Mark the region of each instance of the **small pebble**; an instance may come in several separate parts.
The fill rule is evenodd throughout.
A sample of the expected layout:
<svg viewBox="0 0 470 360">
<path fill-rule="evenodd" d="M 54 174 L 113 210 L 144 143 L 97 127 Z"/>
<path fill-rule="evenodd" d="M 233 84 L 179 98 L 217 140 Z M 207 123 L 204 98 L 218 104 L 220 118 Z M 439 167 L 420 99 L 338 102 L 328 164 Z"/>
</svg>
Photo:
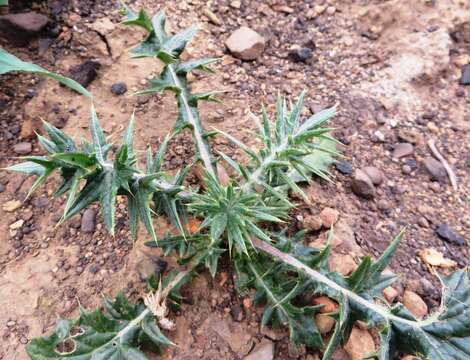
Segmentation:
<svg viewBox="0 0 470 360">
<path fill-rule="evenodd" d="M 353 170 L 352 166 L 349 162 L 345 161 L 339 161 L 334 164 L 334 165 L 337 171 L 338 171 L 344 175 L 349 175 L 351 174 Z"/>
<path fill-rule="evenodd" d="M 295 62 L 304 62 L 312 58 L 313 54 L 312 50 L 308 48 L 304 47 L 295 47 L 290 50 L 289 49 L 288 57 Z"/>
<path fill-rule="evenodd" d="M 396 159 L 412 155 L 414 151 L 414 146 L 410 143 L 399 143 L 395 145 L 392 157 Z"/>
<path fill-rule="evenodd" d="M 437 233 L 439 237 L 448 242 L 451 243 L 458 245 L 463 245 L 466 243 L 465 240 L 462 235 L 461 235 L 456 232 L 447 224 L 440 224 L 436 230 L 436 234 Z"/>
<path fill-rule="evenodd" d="M 114 83 L 111 87 L 111 92 L 116 95 L 121 95 L 127 92 L 127 85 L 123 82 L 116 82 L 118 83 Z"/>
</svg>

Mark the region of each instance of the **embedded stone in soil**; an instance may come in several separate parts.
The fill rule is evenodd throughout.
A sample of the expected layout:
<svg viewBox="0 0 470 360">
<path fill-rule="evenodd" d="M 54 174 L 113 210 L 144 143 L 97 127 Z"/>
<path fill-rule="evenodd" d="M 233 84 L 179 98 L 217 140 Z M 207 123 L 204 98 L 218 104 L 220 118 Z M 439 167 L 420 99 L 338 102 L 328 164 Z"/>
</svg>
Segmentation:
<svg viewBox="0 0 470 360">
<path fill-rule="evenodd" d="M 234 56 L 243 60 L 254 60 L 258 58 L 263 53 L 265 46 L 265 39 L 259 34 L 255 31 L 249 28 L 244 26 L 234 31 L 226 41 L 226 45 L 229 50 Z"/>
<path fill-rule="evenodd" d="M 25 45 L 29 39 L 33 37 L 44 29 L 49 21 L 47 16 L 32 11 L 30 12 L 4 15 L 0 16 L 0 34 L 3 35 L 15 44 L 19 46 Z"/>
<path fill-rule="evenodd" d="M 121 95 L 127 92 L 127 87 L 126 83 L 122 82 L 116 82 L 118 83 L 114 83 L 111 87 L 111 92 L 116 95 Z"/>
<path fill-rule="evenodd" d="M 70 77 L 86 88 L 97 76 L 97 71 L 101 66 L 99 62 L 91 60 L 87 60 L 82 63 L 78 65 L 71 68 L 70 73 Z"/>
<path fill-rule="evenodd" d="M 439 237 L 448 242 L 451 243 L 458 245 L 464 245 L 466 242 L 463 236 L 454 231 L 448 224 L 440 224 L 436 230 L 436 234 L 437 233 Z"/>
<path fill-rule="evenodd" d="M 462 76 L 460 80 L 460 84 L 463 85 L 470 85 L 470 65 L 467 65 L 462 74 Z"/>
<path fill-rule="evenodd" d="M 334 164 L 334 165 L 336 169 L 337 170 L 344 175 L 349 175 L 351 174 L 353 170 L 352 166 L 349 162 L 345 161 L 339 161 Z"/>
</svg>

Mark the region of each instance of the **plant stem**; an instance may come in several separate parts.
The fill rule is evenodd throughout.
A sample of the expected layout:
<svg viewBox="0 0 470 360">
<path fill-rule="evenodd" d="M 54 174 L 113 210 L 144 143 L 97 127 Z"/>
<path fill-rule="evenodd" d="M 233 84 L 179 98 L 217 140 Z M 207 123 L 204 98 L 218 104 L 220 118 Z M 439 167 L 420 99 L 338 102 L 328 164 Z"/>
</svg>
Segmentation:
<svg viewBox="0 0 470 360">
<path fill-rule="evenodd" d="M 181 89 L 177 96 L 187 116 L 187 118 L 192 128 L 193 134 L 196 140 L 196 146 L 199 154 L 203 162 L 206 169 L 214 178 L 218 179 L 216 171 L 212 160 L 213 156 L 209 149 L 207 145 L 207 140 L 203 138 L 203 133 L 204 131 L 200 123 L 195 117 L 189 104 L 187 92 L 186 88 L 182 85 L 175 71 L 173 64 L 168 64 L 167 67 L 169 72 L 176 87 Z M 196 110 L 197 113 L 197 107 Z"/>
<path fill-rule="evenodd" d="M 281 144 L 274 149 L 269 156 L 264 159 L 258 167 L 252 174 L 248 180 L 241 186 L 241 192 L 247 192 L 251 190 L 253 185 L 258 184 L 260 178 L 265 171 L 268 166 L 275 160 L 276 160 L 278 152 L 283 151 L 287 145 L 287 140 L 284 140 Z"/>
<path fill-rule="evenodd" d="M 257 248 L 267 253 L 285 263 L 305 273 L 314 280 L 324 284 L 340 293 L 347 298 L 376 312 L 384 318 L 384 319 L 405 324 L 414 328 L 420 328 L 428 322 L 426 321 L 412 321 L 392 314 L 385 308 L 369 301 L 361 297 L 355 293 L 341 286 L 317 271 L 309 267 L 290 255 L 281 251 L 269 244 L 258 239 L 252 239 L 253 245 Z"/>
</svg>

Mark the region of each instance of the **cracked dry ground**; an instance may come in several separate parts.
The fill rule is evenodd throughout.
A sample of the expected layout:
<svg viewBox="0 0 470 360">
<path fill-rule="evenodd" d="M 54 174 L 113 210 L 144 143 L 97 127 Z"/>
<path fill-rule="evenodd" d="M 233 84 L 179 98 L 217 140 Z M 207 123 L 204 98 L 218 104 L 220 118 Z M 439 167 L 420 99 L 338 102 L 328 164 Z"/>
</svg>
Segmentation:
<svg viewBox="0 0 470 360">
<path fill-rule="evenodd" d="M 353 265 L 359 255 L 379 255 L 401 228 L 407 224 L 406 236 L 390 268 L 401 276 L 395 287 L 400 301 L 406 289 L 420 294 L 431 312 L 439 303 L 439 283 L 417 253 L 432 247 L 462 267 L 468 266 L 470 157 L 470 89 L 459 85 L 462 69 L 470 62 L 470 5 L 465 1 L 283 1 L 221 1 L 145 1 L 139 1 L 150 10 L 166 8 L 172 31 L 197 23 L 202 29 L 190 46 L 188 56 L 221 56 L 216 75 L 198 75 L 191 79 L 191 86 L 198 90 L 224 89 L 223 104 L 207 105 L 201 110 L 205 127 L 218 127 L 255 146 L 250 131 L 254 126 L 248 112 L 258 113 L 262 104 L 273 104 L 277 92 L 293 97 L 306 89 L 309 114 L 338 103 L 340 113 L 332 122 L 337 137 L 343 142 L 344 163 L 332 169 L 333 182 L 316 181 L 305 189 L 312 203 L 299 202 L 290 228 L 299 228 L 327 207 L 339 210 L 333 266 Z M 91 234 L 81 231 L 81 217 L 56 228 L 64 198 L 52 199 L 53 180 L 25 201 L 33 180 L 1 171 L 0 176 L 0 324 L 0 359 L 26 359 L 24 345 L 33 337 L 50 332 L 57 318 L 77 315 L 79 303 L 87 308 L 99 305 L 102 294 L 114 295 L 122 289 L 135 298 L 142 290 L 144 276 L 162 269 L 157 254 L 143 247 L 147 235 L 142 232 L 136 245 L 130 239 L 123 203 L 119 208 L 117 237 L 108 236 L 99 221 Z M 171 96 L 128 97 L 162 68 L 152 60 L 130 60 L 126 51 L 142 37 L 136 30 L 121 28 L 115 2 L 97 1 L 51 1 L 33 3 L 33 7 L 49 15 L 51 23 L 46 31 L 22 49 L 0 39 L 0 45 L 20 57 L 61 72 L 90 59 L 101 63 L 97 77 L 89 86 L 108 137 L 117 138 L 134 109 L 136 113 L 138 149 L 155 148 L 173 124 L 176 113 Z M 243 359 L 257 343 L 266 338 L 275 343 L 275 359 L 315 359 L 315 353 L 302 349 L 296 352 L 289 344 L 286 331 L 259 328 L 260 311 L 235 293 L 230 267 L 213 280 L 204 270 L 186 289 L 188 300 L 175 315 L 178 330 L 171 337 L 180 346 L 165 350 L 164 359 Z M 31 143 L 33 155 L 41 153 L 33 134 L 42 118 L 52 122 L 77 138 L 87 135 L 88 107 L 86 100 L 52 82 L 28 75 L 0 77 L 0 167 L 14 163 L 13 145 L 23 142 Z M 265 52 L 253 62 L 241 62 L 225 51 L 224 40 L 242 24 L 255 30 L 267 39 Z M 455 191 L 445 178 L 433 182 L 422 163 L 431 153 L 426 143 L 432 138 L 457 175 L 458 187 Z M 382 179 L 372 200 L 359 197 L 351 191 L 352 170 L 373 166 L 380 170 Z M 190 137 L 183 135 L 173 141 L 167 156 L 167 169 L 176 169 L 193 155 Z M 445 240 L 436 235 L 437 227 L 445 223 L 465 240 L 463 246 Z M 313 57 L 305 62 L 293 62 L 287 52 L 296 45 L 313 49 Z M 397 160 L 392 155 L 397 143 L 412 143 L 414 152 Z M 117 97 L 109 90 L 115 82 L 126 82 L 128 94 Z M 305 241 L 317 244 L 325 238 L 325 229 L 311 232 Z M 233 146 L 220 138 L 215 147 L 233 155 Z M 169 228 L 164 218 L 155 220 L 161 236 Z M 4 203 L 20 200 L 19 208 L 5 212 Z M 335 9 L 319 13 L 318 5 Z M 22 219 L 20 229 L 10 226 Z M 175 260 L 167 259 L 171 268 Z"/>
</svg>

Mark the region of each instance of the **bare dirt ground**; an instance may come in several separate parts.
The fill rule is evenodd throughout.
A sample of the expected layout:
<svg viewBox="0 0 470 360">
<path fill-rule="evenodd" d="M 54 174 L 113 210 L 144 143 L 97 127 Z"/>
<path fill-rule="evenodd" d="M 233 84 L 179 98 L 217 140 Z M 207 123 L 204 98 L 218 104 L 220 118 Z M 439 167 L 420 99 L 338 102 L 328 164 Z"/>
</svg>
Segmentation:
<svg viewBox="0 0 470 360">
<path fill-rule="evenodd" d="M 221 56 L 216 75 L 199 75 L 190 80 L 192 88 L 200 90 L 224 90 L 223 103 L 203 106 L 202 115 L 205 126 L 222 129 L 256 146 L 249 131 L 254 127 L 248 112 L 258 113 L 262 104 L 272 105 L 278 92 L 292 97 L 307 89 L 307 109 L 310 113 L 338 103 L 340 113 L 332 122 L 343 145 L 344 161 L 355 169 L 372 165 L 381 170 L 383 179 L 373 199 L 364 199 L 351 192 L 352 174 L 338 167 L 332 169 L 333 182 L 318 181 L 306 188 L 312 204 L 299 203 L 292 227 L 299 227 L 306 215 L 316 215 L 327 206 L 339 210 L 336 257 L 380 254 L 403 226 L 407 225 L 406 236 L 390 268 L 401 276 L 396 288 L 400 298 L 406 288 L 418 293 L 432 310 L 439 302 L 439 283 L 417 253 L 431 246 L 462 267 L 468 266 L 470 230 L 470 89 L 458 84 L 464 67 L 470 63 L 470 5 L 466 0 L 406 1 L 241 1 L 241 6 L 232 1 L 164 1 L 146 0 L 137 2 L 151 11 L 165 7 L 170 29 L 176 31 L 197 22 L 201 30 L 187 51 L 186 57 Z M 103 294 L 114 295 L 121 289 L 136 297 L 145 285 L 141 280 L 158 269 L 158 254 L 142 246 L 147 236 L 143 231 L 135 245 L 130 238 L 125 214 L 120 207 L 117 237 L 111 238 L 98 220 L 93 234 L 80 232 L 81 217 L 56 228 L 64 200 L 50 197 L 56 183 L 52 180 L 25 201 L 32 179 L 0 171 L 0 205 L 18 199 L 22 206 L 11 212 L 0 209 L 0 359 L 26 359 L 25 345 L 31 338 L 50 332 L 57 318 L 77 315 L 79 304 L 87 308 L 99 305 Z M 143 88 L 148 80 L 162 68 L 156 61 L 130 59 L 127 52 L 143 34 L 119 25 L 120 16 L 113 1 L 54 1 L 34 3 L 33 7 L 51 18 L 47 31 L 21 49 L 0 38 L 0 45 L 22 58 L 62 73 L 88 59 L 101 63 L 97 77 L 88 88 L 95 96 L 97 110 L 107 135 L 117 140 L 135 110 L 138 149 L 156 148 L 175 120 L 176 111 L 172 95 L 133 97 L 128 94 Z M 164 359 L 242 359 L 264 337 L 275 342 L 276 359 L 315 359 L 313 352 L 292 350 L 285 331 L 260 329 L 258 309 L 243 307 L 243 300 L 234 290 L 230 269 L 214 279 L 204 272 L 185 290 L 189 298 L 176 315 L 177 330 L 171 337 L 179 346 L 165 350 Z M 15 163 L 13 145 L 27 141 L 33 145 L 32 154 L 42 153 L 33 135 L 44 118 L 78 138 L 88 135 L 89 107 L 87 100 L 51 81 L 28 75 L 0 77 L 0 167 Z M 247 25 L 268 39 L 264 55 L 252 62 L 243 62 L 230 56 L 224 45 L 225 40 L 239 25 Z M 433 181 L 422 163 L 431 153 L 426 143 L 431 138 L 457 175 L 458 187 L 455 191 L 447 180 Z M 171 170 L 188 161 L 193 152 L 189 138 L 184 135 L 172 142 L 166 166 Z M 305 62 L 294 62 L 287 54 L 293 45 L 306 46 L 313 50 L 313 57 Z M 445 223 L 465 240 L 463 245 L 440 238 L 435 229 Z M 396 143 L 413 143 L 413 153 L 398 160 L 392 156 Z M 115 82 L 126 82 L 128 92 L 118 97 L 109 90 Z M 307 241 L 317 243 L 326 233 L 320 230 L 309 234 Z M 160 235 L 169 230 L 165 219 L 156 219 Z M 224 139 L 215 145 L 233 153 L 233 149 Z M 319 4 L 333 9 L 319 13 L 314 12 Z M 19 220 L 25 220 L 18 230 L 10 226 Z M 31 6 L 18 4 L 10 10 L 14 11 Z"/>
</svg>

